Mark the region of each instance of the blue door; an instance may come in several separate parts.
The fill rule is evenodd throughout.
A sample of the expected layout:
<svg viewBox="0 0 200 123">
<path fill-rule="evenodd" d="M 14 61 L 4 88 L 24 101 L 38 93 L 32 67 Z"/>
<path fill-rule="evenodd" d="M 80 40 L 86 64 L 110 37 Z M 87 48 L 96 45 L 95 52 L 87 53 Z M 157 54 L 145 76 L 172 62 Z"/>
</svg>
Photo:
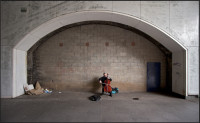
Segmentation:
<svg viewBox="0 0 200 123">
<path fill-rule="evenodd" d="M 160 87 L 160 66 L 161 66 L 160 62 L 148 62 L 147 65 L 147 91 L 150 92 L 155 91 L 159 91 Z"/>
</svg>

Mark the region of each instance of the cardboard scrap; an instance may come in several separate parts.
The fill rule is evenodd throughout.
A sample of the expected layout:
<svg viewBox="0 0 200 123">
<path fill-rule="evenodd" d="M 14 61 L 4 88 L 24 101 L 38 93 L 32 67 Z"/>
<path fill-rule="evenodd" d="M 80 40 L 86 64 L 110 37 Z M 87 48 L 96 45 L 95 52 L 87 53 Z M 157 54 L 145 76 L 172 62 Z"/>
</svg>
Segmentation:
<svg viewBox="0 0 200 123">
<path fill-rule="evenodd" d="M 36 82 L 35 90 L 36 89 L 37 90 L 42 89 L 42 88 L 39 83 L 40 82 Z"/>
<path fill-rule="evenodd" d="M 25 93 L 29 95 L 38 95 L 44 93 L 43 91 L 44 89 L 40 86 L 39 82 L 36 82 L 36 84 L 35 89 L 31 89 L 27 91 L 25 89 Z"/>
</svg>

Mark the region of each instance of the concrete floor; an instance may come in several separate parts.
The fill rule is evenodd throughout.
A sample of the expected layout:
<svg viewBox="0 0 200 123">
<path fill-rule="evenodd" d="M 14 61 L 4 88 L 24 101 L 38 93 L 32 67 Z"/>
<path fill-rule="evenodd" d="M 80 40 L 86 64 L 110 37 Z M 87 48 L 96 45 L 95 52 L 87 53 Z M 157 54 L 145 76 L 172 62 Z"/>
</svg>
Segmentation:
<svg viewBox="0 0 200 123">
<path fill-rule="evenodd" d="M 188 100 L 182 99 L 164 94 L 154 93 L 146 93 L 148 92 L 140 93 L 120 93 L 116 94 L 112 97 L 105 95 L 103 95 L 100 101 L 96 102 L 91 101 L 87 98 L 94 93 L 84 92 L 65 92 L 59 93 L 54 91 L 52 94 L 43 94 L 38 96 L 34 95 L 35 96 L 23 95 L 18 97 L 14 99 L 1 99 L 1 121 L 24 122 L 80 122 L 78 121 L 86 122 L 91 122 L 89 121 L 98 122 L 148 122 L 170 122 L 174 121 L 183 122 L 199 122 L 199 99 L 197 98 L 192 99 Z M 132 100 L 137 97 L 140 100 Z"/>
</svg>

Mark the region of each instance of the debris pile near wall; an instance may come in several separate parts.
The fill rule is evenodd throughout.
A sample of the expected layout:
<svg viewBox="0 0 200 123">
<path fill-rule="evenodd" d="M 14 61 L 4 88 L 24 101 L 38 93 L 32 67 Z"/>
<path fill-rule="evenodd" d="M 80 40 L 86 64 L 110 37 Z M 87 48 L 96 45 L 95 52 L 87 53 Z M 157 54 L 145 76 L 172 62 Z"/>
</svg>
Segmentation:
<svg viewBox="0 0 200 123">
<path fill-rule="evenodd" d="M 35 86 L 35 89 L 31 89 L 29 90 L 26 86 L 25 89 L 25 94 L 30 95 L 37 95 L 45 93 L 42 91 L 44 90 L 40 85 L 38 81 Z"/>
</svg>

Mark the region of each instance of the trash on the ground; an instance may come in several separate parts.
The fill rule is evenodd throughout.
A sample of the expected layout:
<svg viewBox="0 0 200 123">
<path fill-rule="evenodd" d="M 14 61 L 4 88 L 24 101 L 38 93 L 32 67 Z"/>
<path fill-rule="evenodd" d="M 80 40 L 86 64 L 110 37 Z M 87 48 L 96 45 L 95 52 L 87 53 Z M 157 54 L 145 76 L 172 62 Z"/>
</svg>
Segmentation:
<svg viewBox="0 0 200 123">
<path fill-rule="evenodd" d="M 34 88 L 33 84 L 29 84 L 28 86 L 29 90 L 35 89 Z"/>
<path fill-rule="evenodd" d="M 34 89 L 34 88 L 33 84 L 28 84 L 30 85 L 27 84 L 22 85 L 24 86 L 24 88 L 25 92 L 29 91 L 33 89 Z"/>
<path fill-rule="evenodd" d="M 25 92 L 29 91 L 29 87 L 28 84 L 24 84 L 24 86 L 23 84 Z"/>
<path fill-rule="evenodd" d="M 92 95 L 94 96 L 90 96 L 89 99 L 92 101 L 98 101 L 102 98 L 101 97 L 100 95 Z"/>
<path fill-rule="evenodd" d="M 36 85 L 34 90 L 34 87 L 32 87 L 32 85 L 29 86 L 29 85 L 26 85 L 26 84 L 24 85 L 25 94 L 27 94 L 27 95 L 39 95 L 39 94 L 42 94 L 44 89 L 40 85 L 39 82 L 36 82 Z M 29 88 L 30 87 L 30 88 Z M 33 88 L 33 89 L 32 89 Z"/>
<path fill-rule="evenodd" d="M 59 92 L 57 93 L 61 93 L 63 92 Z"/>
<path fill-rule="evenodd" d="M 135 97 L 137 98 L 133 98 L 133 100 L 139 100 L 139 98 Z"/>
<path fill-rule="evenodd" d="M 45 89 L 44 92 L 47 93 L 52 93 L 52 91 L 51 90 Z"/>
</svg>

